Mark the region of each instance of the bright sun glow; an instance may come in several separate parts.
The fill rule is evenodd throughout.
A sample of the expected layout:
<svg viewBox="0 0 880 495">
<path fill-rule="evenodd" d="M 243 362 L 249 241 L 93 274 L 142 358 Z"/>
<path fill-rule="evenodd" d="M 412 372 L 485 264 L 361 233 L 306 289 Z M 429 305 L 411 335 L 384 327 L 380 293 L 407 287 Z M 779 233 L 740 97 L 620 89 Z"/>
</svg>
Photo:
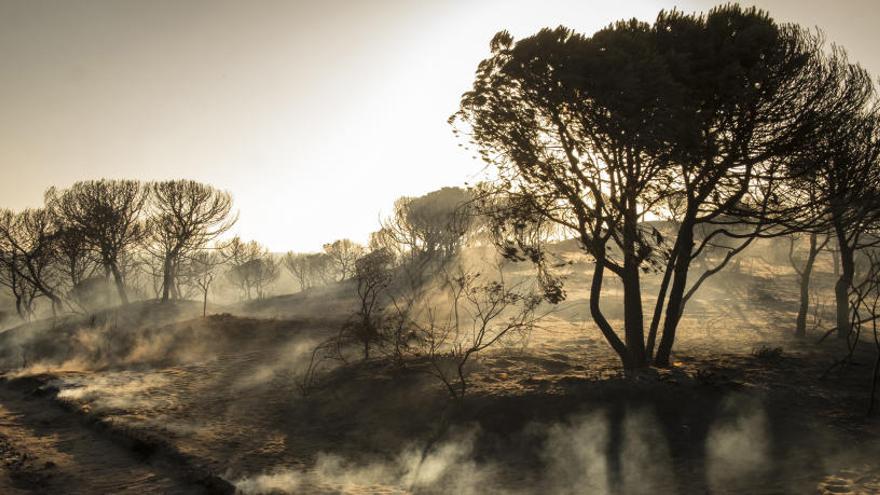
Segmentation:
<svg viewBox="0 0 880 495">
<path fill-rule="evenodd" d="M 0 121 L 0 162 L 8 174 L 27 169 L 27 180 L 3 181 L 0 192 L 7 206 L 18 208 L 40 204 L 42 193 L 49 185 L 65 186 L 80 179 L 107 177 L 150 179 L 190 177 L 232 191 L 241 217 L 234 233 L 259 240 L 275 251 L 319 249 L 323 242 L 346 236 L 363 242 L 396 197 L 421 194 L 446 185 L 461 185 L 479 173 L 481 166 L 452 134 L 446 121 L 471 81 L 476 64 L 488 53 L 488 42 L 497 30 L 507 29 L 520 38 L 542 27 L 563 24 L 588 33 L 620 18 L 652 19 L 660 9 L 675 5 L 660 1 L 473 1 L 397 2 L 263 2 L 258 10 L 243 2 L 129 2 L 99 1 L 57 4 L 21 2 L 0 2 L 0 102 L 5 118 Z M 799 1 L 765 1 L 758 4 L 773 9 L 775 17 L 824 26 L 832 40 L 840 41 L 873 72 L 880 65 L 870 49 L 877 36 L 869 23 L 842 14 L 824 19 L 829 7 L 801 10 Z M 705 10 L 711 2 L 677 2 L 681 10 Z"/>
</svg>

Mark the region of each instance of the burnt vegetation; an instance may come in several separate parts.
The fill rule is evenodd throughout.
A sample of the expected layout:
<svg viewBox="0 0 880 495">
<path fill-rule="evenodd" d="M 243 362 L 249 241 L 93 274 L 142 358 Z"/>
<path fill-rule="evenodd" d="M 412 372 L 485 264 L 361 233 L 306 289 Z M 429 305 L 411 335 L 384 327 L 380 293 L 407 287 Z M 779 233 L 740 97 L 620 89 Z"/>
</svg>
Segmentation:
<svg viewBox="0 0 880 495">
<path fill-rule="evenodd" d="M 83 367 L 77 372 L 138 368 L 180 369 L 266 357 L 249 387 L 292 391 L 277 408 L 288 437 L 316 435 L 283 415 L 364 431 L 385 420 L 403 426 L 377 426 L 366 451 L 416 437 L 426 444 L 408 465 L 383 478 L 412 491 L 443 492 L 437 479 L 424 480 L 439 445 L 461 425 L 479 422 L 494 446 L 476 450 L 475 459 L 506 456 L 505 449 L 530 451 L 510 462 L 557 469 L 567 481 L 580 472 L 559 459 L 575 459 L 599 474 L 577 482 L 597 493 L 649 493 L 628 466 L 648 453 L 669 472 L 647 480 L 683 493 L 721 493 L 724 486 L 752 488 L 770 475 L 733 452 L 767 439 L 748 436 L 764 428 L 795 437 L 783 414 L 807 415 L 811 426 L 825 412 L 848 418 L 844 428 L 871 430 L 880 402 L 880 102 L 872 77 L 817 31 L 775 21 L 764 11 L 727 5 L 699 15 L 665 10 L 651 23 L 626 19 L 589 35 L 560 26 L 517 40 L 504 30 L 495 35 L 450 123 L 457 136 L 485 163 L 485 177 L 470 188 L 449 187 L 396 201 L 364 244 L 346 238 L 327 242 L 318 253 L 274 253 L 258 242 L 232 235 L 237 218 L 231 193 L 191 180 L 148 182 L 101 179 L 46 190 L 44 206 L 20 211 L 0 210 L 0 279 L 8 309 L 0 359 L 9 374 Z M 651 408 L 657 412 L 674 452 L 627 444 L 636 416 Z M 749 387 L 762 387 L 778 414 L 738 416 L 729 398 L 748 396 Z M 693 476 L 678 464 L 710 457 L 744 475 L 738 480 L 710 465 Z M 822 410 L 796 411 L 773 393 L 801 401 L 800 390 L 815 394 Z M 556 442 L 539 455 L 528 446 L 531 427 Z M 582 493 L 535 474 L 529 481 L 554 493 Z M 609 404 L 608 415 L 589 408 L 584 423 L 567 415 L 589 403 Z M 589 449 L 564 442 L 569 435 L 604 439 Z M 223 376 L 222 386 L 237 387 L 244 378 Z M 853 396 L 826 398 L 840 385 Z M 708 412 L 701 416 L 686 408 L 690 400 Z M 605 455 L 601 469 L 589 463 Z"/>
</svg>

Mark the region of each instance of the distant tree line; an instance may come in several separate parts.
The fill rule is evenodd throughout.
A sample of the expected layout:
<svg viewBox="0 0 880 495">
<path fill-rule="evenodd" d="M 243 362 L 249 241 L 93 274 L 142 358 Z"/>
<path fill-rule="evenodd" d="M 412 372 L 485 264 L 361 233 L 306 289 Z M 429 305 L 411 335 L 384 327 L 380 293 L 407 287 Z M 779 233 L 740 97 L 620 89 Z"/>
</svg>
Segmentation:
<svg viewBox="0 0 880 495">
<path fill-rule="evenodd" d="M 20 318 L 28 319 L 34 315 L 36 301 L 48 300 L 53 314 L 63 311 L 84 311 L 95 304 L 104 305 L 151 297 L 164 301 L 186 298 L 199 293 L 207 304 L 208 292 L 220 265 L 227 266 L 226 277 L 248 296 L 262 296 L 265 286 L 277 276 L 278 268 L 265 249 L 253 242 L 244 244 L 238 237 L 222 242 L 218 239 L 235 224 L 231 194 L 189 179 L 143 183 L 131 180 L 93 180 L 78 182 L 65 189 L 51 188 L 46 192 L 44 206 L 20 211 L 0 210 L 0 283 L 9 290 Z"/>
</svg>

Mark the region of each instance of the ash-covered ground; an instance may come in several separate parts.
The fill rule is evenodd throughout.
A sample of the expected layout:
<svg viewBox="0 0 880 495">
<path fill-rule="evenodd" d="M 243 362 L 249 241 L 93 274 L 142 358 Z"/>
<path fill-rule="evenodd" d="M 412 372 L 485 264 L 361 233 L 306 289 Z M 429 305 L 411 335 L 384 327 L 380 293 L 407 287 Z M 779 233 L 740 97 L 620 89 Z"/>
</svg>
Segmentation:
<svg viewBox="0 0 880 495">
<path fill-rule="evenodd" d="M 0 386 L 0 456 L 2 493 L 492 493 L 529 494 L 880 493 L 880 451 L 878 421 L 866 416 L 873 345 L 858 348 L 853 365 L 825 373 L 846 352 L 834 338 L 817 345 L 818 330 L 801 341 L 790 337 L 795 308 L 793 275 L 758 260 L 749 270 L 714 279 L 689 305 L 671 369 L 626 373 L 586 315 L 585 281 L 575 276 L 566 283 L 570 297 L 526 339 L 480 355 L 470 371 L 466 398 L 452 401 L 441 383 L 416 367 L 400 367 L 380 358 L 336 364 L 314 387 L 304 387 L 303 375 L 315 344 L 339 331 L 348 301 L 334 288 L 223 308 L 203 319 L 198 304 L 138 303 L 92 315 L 32 323 L 0 334 L 5 379 Z M 610 287 L 605 298 L 613 306 L 616 288 Z M 827 273 L 818 278 L 827 286 L 833 278 Z"/>
</svg>

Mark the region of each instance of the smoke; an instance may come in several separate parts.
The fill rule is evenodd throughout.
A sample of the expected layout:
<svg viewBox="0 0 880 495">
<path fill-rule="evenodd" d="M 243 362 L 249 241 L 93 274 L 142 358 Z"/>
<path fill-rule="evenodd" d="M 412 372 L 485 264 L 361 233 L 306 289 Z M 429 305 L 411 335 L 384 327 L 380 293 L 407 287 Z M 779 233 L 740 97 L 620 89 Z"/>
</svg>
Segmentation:
<svg viewBox="0 0 880 495">
<path fill-rule="evenodd" d="M 560 495 L 589 493 L 599 495 L 619 492 L 633 495 L 658 493 L 675 494 L 675 488 L 669 446 L 662 429 L 651 410 L 635 408 L 626 410 L 621 414 L 613 414 L 609 411 L 594 412 L 565 422 L 552 425 L 547 428 L 543 454 L 545 464 L 543 492 Z"/>
<path fill-rule="evenodd" d="M 580 417 L 570 422 L 552 425 L 547 430 L 543 459 L 547 466 L 546 470 L 548 481 L 547 492 L 559 495 L 589 493 L 600 495 L 609 493 L 608 476 L 608 463 L 606 453 L 608 449 L 608 416 L 603 412 Z"/>
<path fill-rule="evenodd" d="M 277 379 L 295 379 L 303 374 L 308 365 L 313 351 L 320 341 L 311 337 L 301 337 L 278 347 L 278 354 L 284 359 L 274 359 L 260 364 L 252 371 L 236 380 L 231 386 L 232 390 L 238 391 L 273 382 Z"/>
<path fill-rule="evenodd" d="M 96 413 L 118 410 L 142 410 L 151 406 L 154 400 L 151 392 L 168 386 L 170 379 L 158 372 L 117 372 L 106 374 L 93 374 L 81 377 L 68 376 L 63 379 L 53 380 L 48 386 L 58 388 L 57 398 L 66 401 L 75 401 Z"/>
<path fill-rule="evenodd" d="M 646 409 L 637 409 L 627 412 L 623 422 L 623 444 L 621 457 L 624 461 L 622 467 L 623 493 L 634 495 L 647 495 L 661 492 L 671 495 L 675 493 L 675 482 L 671 454 L 667 440 L 663 434 L 663 427 L 652 413 Z"/>
<path fill-rule="evenodd" d="M 261 474 L 251 478 L 245 478 L 240 480 L 235 483 L 237 490 L 243 494 L 248 495 L 254 495 L 284 493 L 297 493 L 303 483 L 304 473 L 296 471 L 281 471 L 276 473 L 266 474 Z"/>
<path fill-rule="evenodd" d="M 710 429 L 706 440 L 707 462 L 707 477 L 713 492 L 723 493 L 739 484 L 753 482 L 756 478 L 766 474 L 769 466 L 769 438 L 767 418 L 762 406 L 756 401 L 743 397 L 732 396 L 725 398 L 720 415 Z"/>
<path fill-rule="evenodd" d="M 538 453 L 538 464 L 528 467 L 537 477 L 531 480 L 516 460 L 507 463 L 485 458 L 480 441 L 486 438 L 477 427 L 458 432 L 433 445 L 411 445 L 389 460 L 358 463 L 333 454 L 321 453 L 311 468 L 279 469 L 237 479 L 234 484 L 243 494 L 290 493 L 393 493 L 520 494 L 539 493 L 555 495 L 585 494 L 596 495 L 622 494 L 633 495 L 663 494 L 676 495 L 681 477 L 701 476 L 701 469 L 676 472 L 670 447 L 662 426 L 651 408 L 633 407 L 595 411 L 552 424 L 531 424 L 516 435 L 535 440 L 533 447 Z M 705 442 L 706 480 L 712 493 L 746 493 L 754 490 L 770 467 L 767 418 L 757 401 L 739 397 L 725 399 L 721 415 L 711 424 Z"/>
<path fill-rule="evenodd" d="M 413 445 L 404 449 L 392 460 L 359 464 L 331 454 L 320 454 L 311 469 L 279 470 L 237 480 L 234 484 L 241 493 L 251 495 L 274 493 L 346 493 L 415 491 L 421 493 L 452 493 L 468 495 L 494 492 L 496 471 L 491 464 L 478 463 L 473 458 L 473 450 L 479 430 L 474 427 L 450 435 L 450 439 L 433 445 Z"/>
</svg>

